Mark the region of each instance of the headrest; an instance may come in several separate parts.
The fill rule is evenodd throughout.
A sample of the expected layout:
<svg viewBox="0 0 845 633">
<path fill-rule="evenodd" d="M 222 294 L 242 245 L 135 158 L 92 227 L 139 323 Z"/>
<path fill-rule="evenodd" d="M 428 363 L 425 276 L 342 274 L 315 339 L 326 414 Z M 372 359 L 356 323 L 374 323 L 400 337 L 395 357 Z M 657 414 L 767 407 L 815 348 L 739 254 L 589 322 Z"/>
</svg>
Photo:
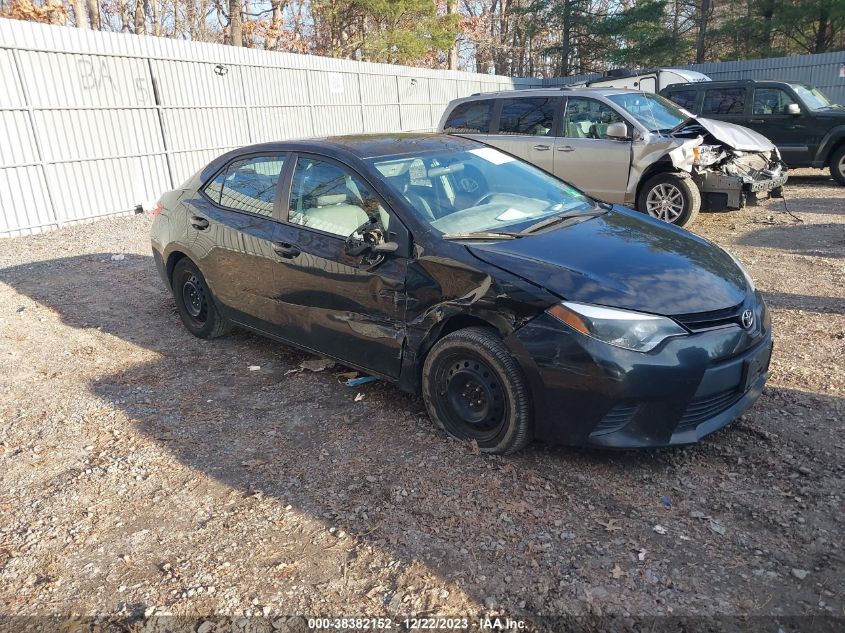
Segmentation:
<svg viewBox="0 0 845 633">
<path fill-rule="evenodd" d="M 339 193 L 337 194 L 330 194 L 322 195 L 317 197 L 317 206 L 329 206 L 333 205 L 342 204 L 347 201 L 347 195 L 343 193 Z"/>
</svg>

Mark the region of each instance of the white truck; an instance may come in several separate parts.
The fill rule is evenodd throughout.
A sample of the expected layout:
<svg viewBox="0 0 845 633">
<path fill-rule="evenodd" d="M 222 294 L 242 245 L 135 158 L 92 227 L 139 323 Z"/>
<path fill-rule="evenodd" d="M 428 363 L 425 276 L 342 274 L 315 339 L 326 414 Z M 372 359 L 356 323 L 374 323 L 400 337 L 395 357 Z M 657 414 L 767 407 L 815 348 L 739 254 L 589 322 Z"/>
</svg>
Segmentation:
<svg viewBox="0 0 845 633">
<path fill-rule="evenodd" d="M 672 84 L 711 81 L 708 76 L 695 71 L 678 69 L 653 68 L 640 70 L 618 69 L 608 71 L 602 78 L 579 85 L 594 88 L 619 88 L 634 89 L 652 93 L 657 93 Z"/>
</svg>

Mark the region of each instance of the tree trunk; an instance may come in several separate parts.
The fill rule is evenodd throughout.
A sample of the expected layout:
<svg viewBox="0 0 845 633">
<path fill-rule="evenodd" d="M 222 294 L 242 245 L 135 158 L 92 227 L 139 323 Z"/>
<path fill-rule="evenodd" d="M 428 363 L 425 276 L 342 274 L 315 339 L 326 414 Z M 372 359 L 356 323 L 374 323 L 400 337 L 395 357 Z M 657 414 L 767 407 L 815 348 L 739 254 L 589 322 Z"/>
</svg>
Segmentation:
<svg viewBox="0 0 845 633">
<path fill-rule="evenodd" d="M 162 36 L 162 24 L 159 0 L 151 0 L 150 4 L 151 6 L 151 14 L 153 26 L 153 34 L 158 37 Z M 188 6 L 193 7 L 193 0 L 188 0 Z M 178 12 L 178 2 L 174 6 L 174 10 Z"/>
<path fill-rule="evenodd" d="M 88 18 L 85 7 L 84 0 L 73 0 L 73 3 L 72 3 L 75 21 L 77 28 L 83 29 L 88 28 Z"/>
<path fill-rule="evenodd" d="M 571 46 L 571 42 L 572 26 L 573 22 L 572 17 L 572 2 L 569 0 L 564 1 L 563 30 L 561 39 L 560 60 L 560 76 L 565 77 L 570 74 L 570 65 L 569 61 Z"/>
<path fill-rule="evenodd" d="M 830 23 L 829 20 L 830 16 L 829 11 L 830 8 L 826 2 L 822 2 L 819 8 L 819 17 L 818 28 L 815 40 L 814 53 L 822 53 L 827 51 L 828 45 L 828 32 Z"/>
<path fill-rule="evenodd" d="M 458 41 L 456 38 L 449 50 L 449 69 L 454 70 L 458 70 L 458 64 L 459 60 L 458 51 Z M 458 13 L 458 0 L 447 0 L 446 9 L 448 15 L 454 15 Z"/>
<path fill-rule="evenodd" d="M 268 34 L 265 38 L 265 49 L 272 50 L 277 47 L 278 37 L 281 31 L 283 18 L 283 0 L 271 0 L 271 7 L 272 11 L 270 29 Z"/>
<path fill-rule="evenodd" d="M 101 26 L 99 2 L 98 0 L 87 0 L 87 5 L 88 17 L 90 21 L 91 28 L 95 30 L 100 30 Z"/>
<path fill-rule="evenodd" d="M 134 34 L 141 35 L 145 34 L 146 28 L 146 15 L 144 3 L 144 0 L 136 0 L 135 4 L 134 23 Z"/>
<path fill-rule="evenodd" d="M 238 47 L 243 46 L 241 0 L 229 0 L 228 4 L 230 24 L 229 44 Z"/>
<path fill-rule="evenodd" d="M 712 8 L 712 0 L 701 0 L 698 24 L 698 31 L 696 45 L 696 63 L 702 63 L 705 58 L 705 49 L 706 37 L 709 19 Z"/>
</svg>

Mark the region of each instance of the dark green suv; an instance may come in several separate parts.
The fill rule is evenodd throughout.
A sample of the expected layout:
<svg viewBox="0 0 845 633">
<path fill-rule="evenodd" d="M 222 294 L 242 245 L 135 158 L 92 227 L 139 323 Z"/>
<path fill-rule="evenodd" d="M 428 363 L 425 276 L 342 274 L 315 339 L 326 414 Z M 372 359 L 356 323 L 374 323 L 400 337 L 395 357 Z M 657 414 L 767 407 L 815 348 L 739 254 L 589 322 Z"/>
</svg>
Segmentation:
<svg viewBox="0 0 845 633">
<path fill-rule="evenodd" d="M 831 103 L 825 95 L 817 89 L 804 84 L 775 81 L 740 80 L 736 81 L 713 81 L 671 85 L 660 93 L 695 115 L 734 123 L 753 129 L 770 139 L 778 148 L 785 163 L 791 168 L 809 167 L 820 168 L 829 167 L 832 176 L 840 185 L 845 185 L 845 106 Z"/>
</svg>

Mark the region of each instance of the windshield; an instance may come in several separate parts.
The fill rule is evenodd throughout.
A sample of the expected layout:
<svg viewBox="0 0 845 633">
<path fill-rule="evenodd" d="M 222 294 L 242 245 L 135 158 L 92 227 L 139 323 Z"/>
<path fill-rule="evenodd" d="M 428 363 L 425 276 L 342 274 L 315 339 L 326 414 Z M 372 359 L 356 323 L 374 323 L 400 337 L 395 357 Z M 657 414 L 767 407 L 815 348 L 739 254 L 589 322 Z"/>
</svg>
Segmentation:
<svg viewBox="0 0 845 633">
<path fill-rule="evenodd" d="M 624 93 L 615 95 L 609 95 L 607 98 L 620 106 L 651 132 L 669 132 L 690 117 L 674 103 L 658 95 L 639 93 Z"/>
<path fill-rule="evenodd" d="M 800 84 L 791 84 L 795 92 L 808 108 L 812 110 L 818 110 L 832 107 L 833 105 L 825 95 L 819 89 Z"/>
<path fill-rule="evenodd" d="M 538 220 L 562 214 L 588 214 L 596 208 L 594 201 L 579 191 L 541 170 L 490 147 L 479 147 L 474 149 L 377 158 L 369 160 L 395 191 L 407 200 L 419 217 L 441 233 L 458 234 L 509 232 L 523 224 L 534 224 Z"/>
</svg>

